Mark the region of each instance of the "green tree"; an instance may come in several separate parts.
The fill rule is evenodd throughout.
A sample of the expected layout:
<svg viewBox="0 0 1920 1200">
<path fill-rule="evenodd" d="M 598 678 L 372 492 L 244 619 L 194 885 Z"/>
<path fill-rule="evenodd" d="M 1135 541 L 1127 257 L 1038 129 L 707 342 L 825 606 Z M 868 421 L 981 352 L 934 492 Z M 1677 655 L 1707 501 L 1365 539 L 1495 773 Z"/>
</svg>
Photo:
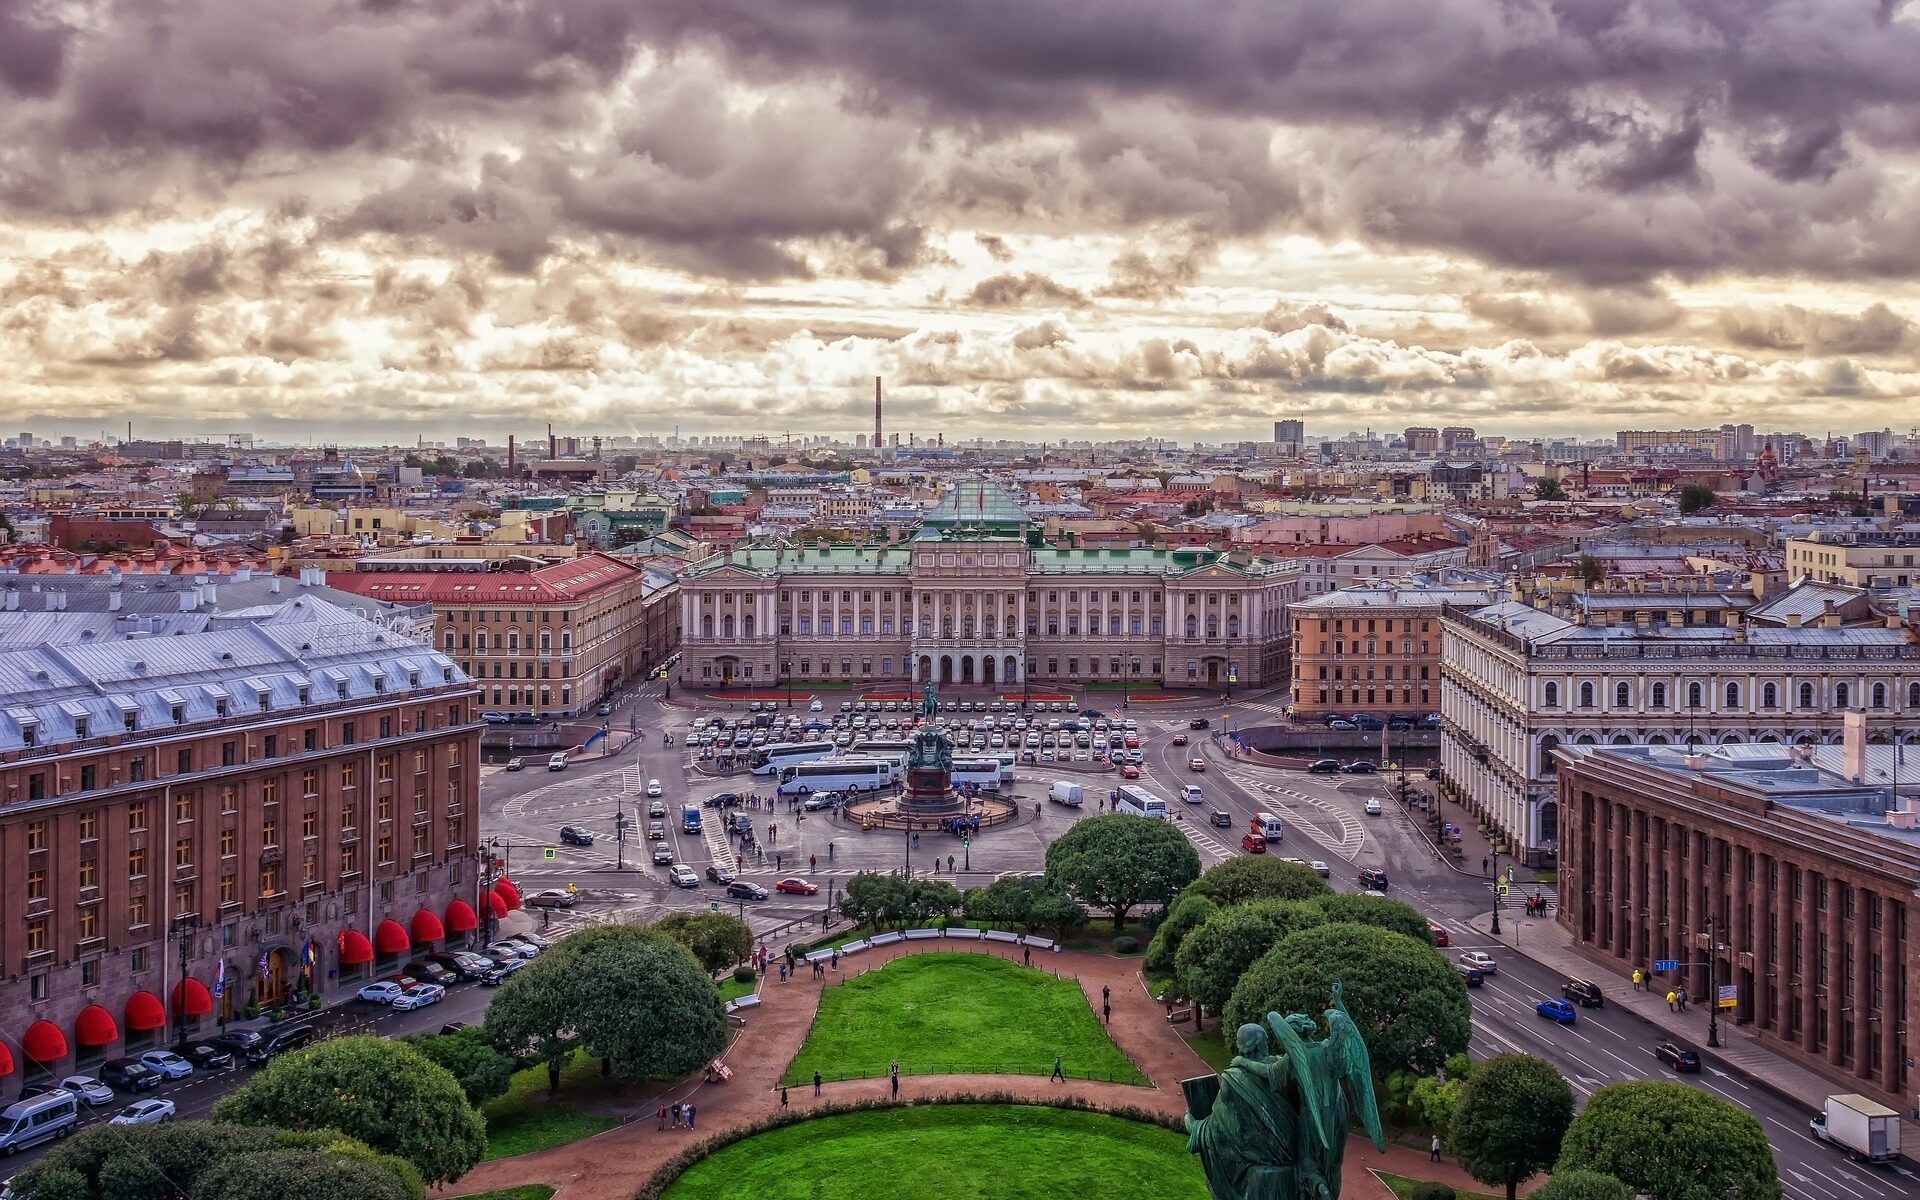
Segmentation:
<svg viewBox="0 0 1920 1200">
<path fill-rule="evenodd" d="M 1081 901 L 1111 913 L 1115 930 L 1122 928 L 1133 909 L 1143 904 L 1164 904 L 1201 873 L 1197 851 L 1173 823 L 1142 816 L 1115 814 L 1080 820 L 1047 848 L 1045 872 Z"/>
<path fill-rule="evenodd" d="M 1550 478 L 1542 478 L 1536 482 L 1534 492 L 1536 499 L 1543 501 L 1562 501 L 1567 499 L 1567 495 L 1562 484 L 1558 479 Z"/>
<path fill-rule="evenodd" d="M 1445 1078 L 1435 1075 L 1421 1077 L 1415 1081 L 1408 1097 L 1407 1108 L 1414 1119 L 1424 1128 L 1447 1138 L 1465 1086 L 1465 1081 L 1450 1076 Z"/>
<path fill-rule="evenodd" d="M 1310 866 L 1267 855 L 1242 855 L 1229 858 L 1205 871 L 1191 890 L 1210 896 L 1217 905 L 1224 907 L 1259 899 L 1304 900 L 1327 896 L 1333 891 Z"/>
<path fill-rule="evenodd" d="M 341 1200 L 344 1196 L 358 1200 L 409 1200 L 410 1194 L 404 1181 L 375 1161 L 308 1150 L 280 1149 L 264 1153 L 226 1158 L 203 1173 L 192 1194 L 196 1200 Z"/>
<path fill-rule="evenodd" d="M 1084 927 L 1087 921 L 1087 913 L 1057 881 L 1043 879 L 1035 881 L 1026 926 L 1028 930 L 1049 932 L 1058 937 L 1064 937 Z"/>
<path fill-rule="evenodd" d="M 1327 924 L 1351 923 L 1376 926 L 1392 930 L 1422 943 L 1431 945 L 1432 939 L 1427 919 L 1409 905 L 1377 895 L 1362 893 L 1332 893 L 1322 897 L 1318 903 Z"/>
<path fill-rule="evenodd" d="M 985 887 L 968 889 L 962 896 L 962 910 L 967 920 L 998 927 L 1025 927 L 1029 919 L 1034 890 L 1030 885 L 1037 882 L 1022 876 L 1011 876 L 997 880 Z"/>
<path fill-rule="evenodd" d="M 616 1077 L 627 1080 L 687 1074 L 715 1058 L 727 1046 L 728 1030 L 724 1009 L 706 971 L 685 946 L 654 931 L 633 926 L 605 925 L 579 931 L 564 942 L 564 957 L 575 983 L 570 990 L 575 1028 L 585 1051 L 602 1059 Z"/>
<path fill-rule="evenodd" d="M 1399 1069 L 1425 1075 L 1467 1047 L 1470 1034 L 1470 1009 L 1464 983 L 1456 969 L 1431 945 L 1374 925 L 1330 924 L 1288 935 L 1252 966 L 1233 991 L 1222 1016 L 1228 1029 L 1263 1020 L 1267 1012 L 1317 1014 L 1328 1005 L 1335 981 L 1343 984 L 1345 1003 L 1369 1049 L 1374 1069 L 1383 1075 Z"/>
<path fill-rule="evenodd" d="M 861 872 L 848 880 L 838 905 L 841 915 L 859 928 L 879 928 L 894 923 L 906 906 L 906 881 L 896 876 L 872 872 Z"/>
<path fill-rule="evenodd" d="M 485 1029 L 471 1026 L 448 1034 L 421 1035 L 405 1040 L 425 1057 L 453 1075 L 469 1103 L 477 1107 L 507 1092 L 516 1065 L 514 1060 L 491 1044 Z"/>
<path fill-rule="evenodd" d="M 215 1120 L 296 1130 L 332 1129 L 411 1163 L 425 1180 L 436 1183 L 457 1179 L 478 1162 L 486 1143 L 483 1119 L 467 1101 L 453 1075 L 410 1046 L 369 1036 L 335 1038 L 273 1061 L 241 1088 L 221 1099 L 212 1110 Z"/>
<path fill-rule="evenodd" d="M 1604 581 L 1605 573 L 1602 564 L 1592 554 L 1582 554 L 1577 563 L 1577 573 L 1583 584 L 1588 587 L 1596 586 Z"/>
<path fill-rule="evenodd" d="M 1246 971 L 1280 941 L 1291 934 L 1324 923 L 1316 907 L 1294 901 L 1262 900 L 1219 910 L 1184 939 L 1175 957 L 1175 985 L 1177 992 L 1204 1010 L 1221 1011 Z"/>
<path fill-rule="evenodd" d="M 1599 1088 L 1566 1132 L 1555 1173 L 1583 1170 L 1611 1175 L 1651 1200 L 1778 1200 L 1782 1193 L 1778 1169 L 1760 1123 L 1736 1106 L 1698 1089 L 1665 1081 L 1638 1081 Z"/>
<path fill-rule="evenodd" d="M 1451 1123 L 1449 1140 L 1464 1169 L 1479 1181 L 1505 1187 L 1507 1200 L 1515 1200 L 1519 1183 L 1555 1163 L 1574 1110 L 1573 1090 L 1556 1068 L 1539 1058 L 1523 1054 L 1500 1054 L 1478 1064 L 1459 1101 Z"/>
<path fill-rule="evenodd" d="M 578 1007 L 572 996 L 574 980 L 566 953 L 547 952 L 510 976 L 489 1001 L 483 1025 L 489 1041 L 497 1048 L 520 1062 L 545 1064 L 550 1093 L 558 1092 L 560 1073 L 580 1043 L 574 1017 Z"/>
<path fill-rule="evenodd" d="M 1166 917 L 1157 928 L 1143 958 L 1143 970 L 1154 975 L 1171 975 L 1175 968 L 1175 956 L 1186 938 L 1221 908 L 1195 885 L 1184 890 L 1170 908 Z"/>
<path fill-rule="evenodd" d="M 1554 1173 L 1548 1180 L 1529 1194 L 1529 1200 L 1633 1200 L 1633 1190 L 1611 1175 L 1585 1170 L 1574 1170 Z"/>
<path fill-rule="evenodd" d="M 625 475 L 634 471 L 638 465 L 638 457 L 630 454 L 616 455 L 613 460 L 613 468 L 617 475 Z"/>
<path fill-rule="evenodd" d="M 754 940 L 752 932 L 745 922 L 732 914 L 711 912 L 676 912 L 652 925 L 653 930 L 686 946 L 710 974 L 744 961 L 753 952 Z"/>
<path fill-rule="evenodd" d="M 201 1173 L 231 1155 L 248 1156 L 276 1149 L 275 1131 L 204 1121 L 178 1121 L 153 1125 L 119 1126 L 96 1124 L 55 1147 L 11 1180 L 17 1194 L 47 1200 L 173 1200 L 183 1192 L 191 1192 Z"/>
<path fill-rule="evenodd" d="M 1684 514 L 1694 514 L 1718 504 L 1718 494 L 1709 486 L 1702 484 L 1688 484 L 1680 490 L 1678 498 L 1679 509 Z"/>
</svg>

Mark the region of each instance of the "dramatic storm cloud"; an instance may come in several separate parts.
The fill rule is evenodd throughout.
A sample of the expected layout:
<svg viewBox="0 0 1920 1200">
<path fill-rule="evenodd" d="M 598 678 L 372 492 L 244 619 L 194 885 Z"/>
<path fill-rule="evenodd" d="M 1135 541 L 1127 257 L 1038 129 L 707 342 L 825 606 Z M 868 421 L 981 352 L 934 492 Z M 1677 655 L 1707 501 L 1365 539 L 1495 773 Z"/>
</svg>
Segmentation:
<svg viewBox="0 0 1920 1200">
<path fill-rule="evenodd" d="M 1920 367 L 1920 23 L 1900 5 L 1859 0 L 1433 0 L 1223 0 L 1204 9 L 1140 0 L 389 0 L 0 0 L 0 394 L 28 426 L 83 432 L 131 416 L 151 429 L 251 427 L 321 437 L 495 434 L 541 421 L 633 432 L 858 431 L 872 373 L 892 379 L 897 427 L 967 435 L 1259 437 L 1275 410 L 1302 411 L 1324 432 L 1365 423 L 1466 421 L 1507 432 L 1597 432 L 1644 421 L 1832 425 L 1835 395 L 1861 427 L 1905 420 Z"/>
</svg>

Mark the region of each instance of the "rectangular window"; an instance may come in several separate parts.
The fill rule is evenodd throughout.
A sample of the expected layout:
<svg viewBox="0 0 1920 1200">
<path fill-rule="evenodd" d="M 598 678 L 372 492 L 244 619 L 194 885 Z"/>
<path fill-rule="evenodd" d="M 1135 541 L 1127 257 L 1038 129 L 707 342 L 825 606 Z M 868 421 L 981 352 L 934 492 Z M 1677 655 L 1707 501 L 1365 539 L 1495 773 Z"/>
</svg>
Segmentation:
<svg viewBox="0 0 1920 1200">
<path fill-rule="evenodd" d="M 189 795 L 182 794 L 175 797 L 175 819 L 177 823 L 191 822 L 193 818 L 192 800 Z"/>
<path fill-rule="evenodd" d="M 218 892 L 220 905 L 227 905 L 237 903 L 238 899 L 237 890 L 237 877 L 235 873 L 227 872 L 220 876 Z"/>
<path fill-rule="evenodd" d="M 311 797 L 318 795 L 318 778 L 317 771 L 309 769 L 302 772 L 302 790 L 304 796 Z"/>
<path fill-rule="evenodd" d="M 26 836 L 26 850 L 31 851 L 43 851 L 47 849 L 47 825 L 45 821 L 28 822 Z"/>
<path fill-rule="evenodd" d="M 231 857 L 235 855 L 237 850 L 237 831 L 231 827 L 220 830 L 219 839 L 220 856 L 225 857 Z"/>
<path fill-rule="evenodd" d="M 181 838 L 176 841 L 175 860 L 176 869 L 192 870 L 192 842 L 190 838 Z"/>
<path fill-rule="evenodd" d="M 85 841 L 97 840 L 98 834 L 98 811 L 89 811 L 81 814 L 78 819 L 77 829 L 80 840 Z"/>
<path fill-rule="evenodd" d="M 26 877 L 26 898 L 31 901 L 47 900 L 47 873 L 45 868 L 33 868 L 28 871 Z"/>
<path fill-rule="evenodd" d="M 147 801 L 136 801 L 129 804 L 128 811 L 127 825 L 129 832 L 136 832 L 145 830 L 148 826 L 147 817 Z"/>
<path fill-rule="evenodd" d="M 130 878 L 143 878 L 146 874 L 146 851 L 144 847 L 138 846 L 128 849 L 128 873 Z"/>
<path fill-rule="evenodd" d="M 48 922 L 45 917 L 29 919 L 26 929 L 26 950 L 29 955 L 43 953 L 48 950 Z"/>
<path fill-rule="evenodd" d="M 89 905 L 80 909 L 78 915 L 78 939 L 83 942 L 100 938 L 100 918 L 98 905 Z"/>
<path fill-rule="evenodd" d="M 80 861 L 77 868 L 77 883 L 79 888 L 84 889 L 98 888 L 99 882 L 97 859 L 89 858 Z"/>
</svg>

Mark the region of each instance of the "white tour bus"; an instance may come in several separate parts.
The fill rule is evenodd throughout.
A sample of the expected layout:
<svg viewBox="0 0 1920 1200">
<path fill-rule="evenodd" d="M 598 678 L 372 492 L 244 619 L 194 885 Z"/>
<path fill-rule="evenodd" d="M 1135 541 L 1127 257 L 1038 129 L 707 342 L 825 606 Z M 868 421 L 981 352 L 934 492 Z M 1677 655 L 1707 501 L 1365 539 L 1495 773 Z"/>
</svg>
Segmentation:
<svg viewBox="0 0 1920 1200">
<path fill-rule="evenodd" d="M 1002 783 L 1002 765 L 998 758 L 985 757 L 967 758 L 956 758 L 952 762 L 951 779 L 956 786 L 976 784 L 983 790 L 999 791 Z"/>
<path fill-rule="evenodd" d="M 831 791 L 853 791 L 870 792 L 885 788 L 894 781 L 888 762 L 876 759 L 832 758 L 818 761 L 800 763 L 783 768 L 780 773 L 777 793 L 788 796 Z"/>
<path fill-rule="evenodd" d="M 1167 801 L 1144 788 L 1131 784 L 1124 784 L 1117 789 L 1113 807 L 1116 812 L 1146 816 L 1164 820 L 1169 818 L 1169 807 Z"/>
<path fill-rule="evenodd" d="M 750 771 L 756 775 L 776 775 L 785 766 L 827 758 L 834 754 L 834 746 L 831 741 L 771 744 L 754 749 L 749 758 Z"/>
<path fill-rule="evenodd" d="M 863 740 L 853 742 L 844 753 L 846 757 L 872 758 L 888 762 L 894 778 L 898 780 L 904 776 L 911 747 L 910 742 L 895 740 Z"/>
</svg>

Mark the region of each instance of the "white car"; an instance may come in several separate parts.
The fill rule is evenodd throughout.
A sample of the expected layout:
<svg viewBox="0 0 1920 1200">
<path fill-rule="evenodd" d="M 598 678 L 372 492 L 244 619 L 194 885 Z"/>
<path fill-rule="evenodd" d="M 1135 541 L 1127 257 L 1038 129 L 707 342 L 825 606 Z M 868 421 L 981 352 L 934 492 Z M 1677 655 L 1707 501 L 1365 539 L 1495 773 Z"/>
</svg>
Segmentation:
<svg viewBox="0 0 1920 1200">
<path fill-rule="evenodd" d="M 1365 802 L 1364 809 L 1367 816 L 1381 816 L 1383 810 L 1381 802 L 1377 799 L 1370 798 Z"/>
<path fill-rule="evenodd" d="M 194 1069 L 191 1063 L 179 1055 L 167 1050 L 155 1050 L 140 1054 L 138 1060 L 144 1065 L 170 1080 L 183 1078 L 192 1074 Z"/>
<path fill-rule="evenodd" d="M 657 779 L 648 779 L 646 787 L 646 795 L 651 798 L 654 797 L 659 797 L 663 795 L 663 788 L 661 782 Z"/>
<path fill-rule="evenodd" d="M 441 1001 L 445 998 L 446 990 L 442 985 L 431 983 L 421 983 L 407 989 L 393 1001 L 392 1007 L 397 1010 L 411 1010 Z"/>
<path fill-rule="evenodd" d="M 809 706 L 809 711 L 817 713 L 823 711 L 824 707 L 823 702 L 818 699 L 814 699 Z"/>
<path fill-rule="evenodd" d="M 357 995 L 360 1000 L 383 1005 L 391 1005 L 404 991 L 399 984 L 391 981 L 384 981 L 365 985 L 359 989 Z"/>
<path fill-rule="evenodd" d="M 174 1118 L 176 1107 L 173 1101 L 164 1099 L 148 1099 L 138 1101 L 126 1107 L 109 1120 L 111 1125 L 132 1125 L 163 1122 Z"/>
<path fill-rule="evenodd" d="M 1478 951 L 1469 951 L 1458 955 L 1458 962 L 1462 965 L 1473 969 L 1487 975 L 1497 974 L 1497 964 L 1488 954 Z"/>
<path fill-rule="evenodd" d="M 1322 860 L 1311 860 L 1309 866 L 1319 875 L 1324 878 L 1330 876 L 1330 869 L 1329 864 Z"/>
<path fill-rule="evenodd" d="M 532 959 L 540 952 L 532 945 L 515 941 L 502 940 L 491 944 L 486 949 L 486 953 L 497 960 L 514 959 Z"/>
<path fill-rule="evenodd" d="M 86 1075 L 72 1075 L 60 1080 L 59 1086 L 77 1096 L 91 1107 L 112 1101 L 115 1097 L 114 1091 L 97 1079 Z"/>
<path fill-rule="evenodd" d="M 700 886 L 699 877 L 690 866 L 683 864 L 675 864 L 669 871 L 671 881 L 677 886 L 684 888 L 696 888 Z"/>
</svg>

